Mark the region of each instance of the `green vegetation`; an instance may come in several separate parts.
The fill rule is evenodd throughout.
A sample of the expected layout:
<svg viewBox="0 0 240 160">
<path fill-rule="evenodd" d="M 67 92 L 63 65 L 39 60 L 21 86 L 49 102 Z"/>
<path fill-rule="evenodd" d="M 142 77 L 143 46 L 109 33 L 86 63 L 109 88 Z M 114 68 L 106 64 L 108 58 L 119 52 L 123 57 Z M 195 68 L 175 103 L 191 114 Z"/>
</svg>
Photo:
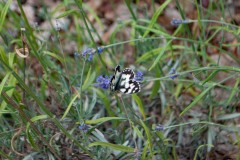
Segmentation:
<svg viewBox="0 0 240 160">
<path fill-rule="evenodd" d="M 114 159 L 160 159 L 164 160 L 173 159 L 240 159 L 240 130 L 239 126 L 240 116 L 240 36 L 240 21 L 232 14 L 237 7 L 237 3 L 224 1 L 192 0 L 183 1 L 177 0 L 167 0 L 162 2 L 148 1 L 133 1 L 127 0 L 120 2 L 102 0 L 85 2 L 78 0 L 68 0 L 52 2 L 39 2 L 3 0 L 0 3 L 0 103 L 0 157 L 7 159 L 93 159 L 101 160 Z M 127 94 L 114 92 L 109 89 L 114 70 L 117 65 L 121 65 L 121 69 L 130 68 L 135 72 L 142 90 L 135 94 Z M 179 17 L 168 18 L 177 14 Z M 141 78 L 143 72 L 143 81 Z"/>
</svg>

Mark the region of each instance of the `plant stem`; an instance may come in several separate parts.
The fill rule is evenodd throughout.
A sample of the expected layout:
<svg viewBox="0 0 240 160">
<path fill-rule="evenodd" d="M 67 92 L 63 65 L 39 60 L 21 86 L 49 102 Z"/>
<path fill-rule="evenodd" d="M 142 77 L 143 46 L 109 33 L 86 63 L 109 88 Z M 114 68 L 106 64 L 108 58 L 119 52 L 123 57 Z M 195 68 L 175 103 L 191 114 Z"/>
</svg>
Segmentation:
<svg viewBox="0 0 240 160">
<path fill-rule="evenodd" d="M 132 136 L 133 136 L 133 124 L 132 124 L 127 112 L 124 101 L 123 100 L 121 95 L 120 97 L 121 101 L 123 105 L 125 113 L 128 119 L 129 123 Z M 133 139 L 133 140 L 135 144 L 135 148 L 137 148 L 137 144 L 134 138 Z"/>
</svg>

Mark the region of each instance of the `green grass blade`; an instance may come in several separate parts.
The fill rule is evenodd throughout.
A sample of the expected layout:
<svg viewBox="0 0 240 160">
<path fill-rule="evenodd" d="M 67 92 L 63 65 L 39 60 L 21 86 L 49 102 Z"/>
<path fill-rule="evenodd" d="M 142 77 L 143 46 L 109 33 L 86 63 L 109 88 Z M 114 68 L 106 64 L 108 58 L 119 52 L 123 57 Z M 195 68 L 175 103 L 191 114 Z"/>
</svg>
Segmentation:
<svg viewBox="0 0 240 160">
<path fill-rule="evenodd" d="M 12 75 L 10 75 L 8 79 L 8 85 L 10 86 L 14 86 L 15 87 L 17 82 L 14 76 Z M 0 110 L 4 110 L 6 108 L 7 104 L 4 100 L 1 104 L 0 109 Z M 13 97 L 12 96 L 14 92 L 15 89 L 16 88 L 12 89 L 8 91 L 7 90 L 7 94 L 9 97 Z M 10 73 L 9 71 L 8 73 Z M 0 115 L 1 117 L 1 113 Z"/>
<path fill-rule="evenodd" d="M 68 106 L 61 119 L 62 120 L 66 117 L 70 110 L 73 104 L 77 98 L 78 96 L 79 98 L 79 94 L 77 93 L 70 102 Z"/>
<path fill-rule="evenodd" d="M 95 142 L 90 144 L 89 143 L 89 147 L 98 146 L 99 146 L 99 145 L 104 147 L 108 147 L 112 149 L 124 152 L 132 153 L 136 150 L 133 148 L 121 145 L 114 144 L 105 142 Z"/>
<path fill-rule="evenodd" d="M 211 80 L 216 76 L 219 71 L 220 70 L 215 70 L 217 71 L 213 71 L 203 82 L 202 85 L 203 85 Z"/>
<path fill-rule="evenodd" d="M 197 11 L 198 15 L 197 13 L 198 17 L 198 23 L 201 31 L 202 27 L 201 14 L 200 9 L 198 4 L 200 4 L 196 1 L 198 0 L 194 0 L 196 8 L 197 8 Z"/>
<path fill-rule="evenodd" d="M 98 25 L 98 28 L 99 26 L 102 30 L 104 27 L 104 25 L 102 21 L 90 6 L 86 5 L 83 4 L 83 8 L 85 8 L 90 12 L 88 13 L 92 13 L 91 14 L 96 21 Z"/>
<path fill-rule="evenodd" d="M 155 56 L 159 54 L 159 52 L 161 52 L 164 48 L 164 47 L 159 47 L 161 48 L 157 48 L 149 51 L 145 53 L 143 53 L 143 55 L 137 59 L 137 63 L 145 62 L 146 61 L 150 59 L 150 58 L 154 58 L 155 60 Z M 180 50 L 185 48 L 184 46 L 180 46 L 174 45 L 172 46 L 173 50 Z M 165 50 L 166 51 L 168 51 L 172 48 L 170 47 L 166 48 L 165 46 Z"/>
<path fill-rule="evenodd" d="M 1 12 L 0 19 L 0 33 L 3 27 L 3 23 L 4 24 L 8 9 L 9 8 L 11 3 L 12 3 L 12 0 L 8 0 L 6 4 L 2 10 Z"/>
<path fill-rule="evenodd" d="M 240 117 L 240 113 L 233 113 L 231 114 L 227 114 L 221 115 L 216 118 L 216 120 L 227 120 L 234 119 Z"/>
<path fill-rule="evenodd" d="M 171 41 L 169 41 L 162 49 L 161 51 L 154 62 L 153 63 L 151 67 L 150 66 L 149 71 L 151 71 L 159 62 L 161 58 L 167 49 L 172 48 L 168 45 L 171 45 Z"/>
<path fill-rule="evenodd" d="M 138 105 L 139 110 L 142 115 L 145 121 L 146 118 L 145 111 L 144 112 L 144 107 L 140 98 L 135 94 L 132 95 L 132 96 L 135 101 Z"/>
<path fill-rule="evenodd" d="M 68 16 L 72 14 L 76 14 L 78 12 L 74 9 L 69 9 L 71 10 L 66 10 L 68 11 L 63 12 L 59 15 L 55 18 L 58 19 Z"/>
<path fill-rule="evenodd" d="M 93 72 L 91 75 L 91 67 L 88 71 L 87 77 L 86 78 L 84 82 L 82 87 L 82 91 L 84 91 L 90 86 L 91 86 L 94 81 L 96 76 L 96 72 Z"/>
<path fill-rule="evenodd" d="M 10 72 L 8 72 L 4 77 L 1 82 L 0 85 L 0 94 L 1 94 L 4 87 L 8 78 L 9 78 L 10 74 Z"/>
<path fill-rule="evenodd" d="M 144 139 L 142 132 L 136 127 L 137 126 L 132 125 L 133 129 L 138 136 L 138 138 L 143 139 Z"/>
<path fill-rule="evenodd" d="M 31 126 L 29 122 L 28 122 L 26 126 L 26 131 L 27 137 L 31 145 L 35 150 L 39 150 L 39 148 L 37 144 L 36 145 L 35 141 L 33 137 L 36 137 L 31 135 L 33 134 L 30 127 Z M 46 115 L 38 115 L 40 116 L 36 116 L 30 119 L 32 120 L 30 121 L 35 122 L 41 120 L 47 119 L 49 117 Z"/>
<path fill-rule="evenodd" d="M 239 77 L 236 81 L 236 82 L 229 97 L 227 101 L 226 106 L 228 106 L 232 101 L 235 94 L 236 96 L 236 93 L 239 89 L 238 84 L 239 86 L 240 79 Z"/>
<path fill-rule="evenodd" d="M 194 160 L 197 160 L 198 159 L 197 156 L 200 149 L 206 146 L 211 147 L 215 147 L 213 145 L 207 144 L 203 144 L 205 145 L 200 145 L 197 149 L 194 156 Z"/>
<path fill-rule="evenodd" d="M 152 89 L 150 97 L 151 99 L 157 95 L 160 88 L 160 82 L 162 81 L 155 81 L 153 85 L 153 89 Z M 160 77 L 161 74 L 160 71 L 159 67 L 156 67 L 155 72 L 156 77 Z"/>
<path fill-rule="evenodd" d="M 166 31 L 162 29 L 160 30 L 161 29 L 150 28 L 140 25 L 139 25 L 132 23 L 133 25 L 133 27 L 137 28 L 135 29 L 148 30 L 150 32 L 155 33 L 155 34 L 163 36 L 162 39 L 171 39 L 172 37 L 170 34 L 166 33 Z"/>
<path fill-rule="evenodd" d="M 34 137 L 36 137 L 36 135 L 32 135 L 34 134 L 30 131 L 26 131 L 26 135 L 27 139 L 31 146 L 34 150 L 40 151 L 39 146 L 38 148 L 37 141 L 36 143 Z"/>
<path fill-rule="evenodd" d="M 8 63 L 8 59 L 6 55 L 7 55 L 2 47 L 0 45 L 0 56 L 3 62 L 4 61 L 6 63 Z"/>
<path fill-rule="evenodd" d="M 152 150 L 152 145 L 153 147 L 152 141 L 152 137 L 151 133 L 149 129 L 141 119 L 140 120 L 141 124 L 143 127 L 145 131 L 147 138 L 147 142 L 145 143 L 149 143 L 150 151 L 151 155 L 153 153 Z"/>
<path fill-rule="evenodd" d="M 133 10 L 131 6 L 131 2 L 130 4 L 131 1 L 129 0 L 125 0 L 125 2 L 134 20 L 135 21 L 137 21 L 137 17 L 135 15 Z"/>
<path fill-rule="evenodd" d="M 143 150 L 141 158 L 141 160 L 145 160 L 146 158 L 147 153 L 149 144 L 148 143 L 147 141 L 146 143 Z"/>
<path fill-rule="evenodd" d="M 126 120 L 126 118 L 120 117 L 105 117 L 101 118 L 92 120 L 86 120 L 85 123 L 88 124 L 94 124 L 103 123 L 108 121 L 117 120 Z"/>
<path fill-rule="evenodd" d="M 115 117 L 115 113 L 112 111 L 111 107 L 110 103 L 111 105 L 109 98 L 106 96 L 107 95 L 98 89 L 94 88 L 94 89 L 99 97 L 103 100 L 104 104 L 105 109 L 106 107 L 107 113 L 110 115 L 108 116 Z"/>
<path fill-rule="evenodd" d="M 64 59 L 60 56 L 54 53 L 48 51 L 44 51 L 43 54 L 44 55 L 48 55 L 58 60 L 63 64 L 64 63 Z"/>
<path fill-rule="evenodd" d="M 193 107 L 207 94 L 215 85 L 212 85 L 210 86 L 199 95 L 195 98 L 193 102 L 184 109 L 180 114 L 180 116 L 182 116 L 189 110 Z"/>
<path fill-rule="evenodd" d="M 154 14 L 148 27 L 150 29 L 153 27 L 157 20 L 159 16 L 166 7 L 171 1 L 172 0 L 166 0 L 157 10 Z M 149 33 L 151 31 L 148 30 L 146 31 L 145 32 L 143 36 L 144 37 L 146 37 Z"/>
</svg>

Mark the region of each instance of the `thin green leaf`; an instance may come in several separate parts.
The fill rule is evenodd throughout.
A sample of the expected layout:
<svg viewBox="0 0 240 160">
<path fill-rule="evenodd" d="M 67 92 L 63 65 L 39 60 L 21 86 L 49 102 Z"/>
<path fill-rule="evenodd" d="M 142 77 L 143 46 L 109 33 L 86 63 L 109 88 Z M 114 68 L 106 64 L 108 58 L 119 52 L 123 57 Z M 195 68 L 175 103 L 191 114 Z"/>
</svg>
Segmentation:
<svg viewBox="0 0 240 160">
<path fill-rule="evenodd" d="M 74 102 L 77 98 L 78 96 L 79 98 L 79 94 L 76 94 L 70 102 L 65 112 L 64 113 L 64 114 L 61 119 L 62 120 L 66 117 L 70 110 Z"/>
<path fill-rule="evenodd" d="M 150 149 L 150 153 L 152 154 L 152 136 L 149 129 L 141 119 L 140 120 L 141 124 L 143 127 L 147 136 L 148 141 Z"/>
<path fill-rule="evenodd" d="M 8 59 L 6 55 L 7 55 L 2 47 L 0 45 L 0 56 L 3 62 L 4 61 L 6 63 L 8 63 Z"/>
<path fill-rule="evenodd" d="M 214 134 L 215 130 L 214 132 L 213 127 L 209 126 L 207 132 L 207 145 L 208 143 L 211 147 L 213 143 L 213 136 L 215 133 Z M 207 151 L 210 152 L 210 148 L 209 145 Z"/>
<path fill-rule="evenodd" d="M 48 51 L 44 51 L 44 53 L 43 51 L 44 55 L 48 55 L 58 60 L 63 64 L 64 61 L 63 58 L 56 54 Z"/>
<path fill-rule="evenodd" d="M 103 29 L 104 28 L 104 24 L 102 22 L 102 20 L 101 20 L 93 9 L 93 8 L 85 4 L 83 4 L 83 8 L 86 8 L 94 19 L 95 19 L 97 23 L 96 23 L 99 28 L 100 26 L 100 29 Z"/>
<path fill-rule="evenodd" d="M 151 28 L 146 27 L 141 25 L 135 24 L 132 23 L 135 28 L 138 29 L 146 30 L 151 31 L 151 32 L 156 34 L 159 35 L 163 36 L 162 40 L 163 39 L 169 39 L 167 38 L 172 39 L 172 36 L 171 35 L 166 32 L 168 31 L 165 31 L 165 30 L 157 26 L 155 27 L 158 27 L 157 29 Z"/>
<path fill-rule="evenodd" d="M 166 7 L 171 1 L 172 0 L 166 0 L 157 10 L 154 14 L 148 27 L 150 29 L 153 27 L 157 20 L 159 16 Z M 151 31 L 148 30 L 146 31 L 145 32 L 143 36 L 144 37 L 146 37 L 149 33 Z"/>
<path fill-rule="evenodd" d="M 104 107 L 105 107 L 107 111 L 110 116 L 115 117 L 115 114 L 112 110 L 111 106 L 110 105 L 110 101 L 108 97 L 100 90 L 95 88 L 93 88 L 96 92 L 99 97 L 102 98 L 102 99 L 104 103 Z"/>
<path fill-rule="evenodd" d="M 86 90 L 90 85 L 92 85 L 93 82 L 96 76 L 96 74 L 94 71 L 91 75 L 91 67 L 88 71 L 87 77 L 86 78 L 84 82 L 82 87 L 82 91 Z"/>
<path fill-rule="evenodd" d="M 9 59 L 8 57 L 9 65 L 11 67 L 13 67 L 14 63 L 15 53 L 9 53 L 9 57 L 8 55 Z"/>
<path fill-rule="evenodd" d="M 217 71 L 214 71 L 204 80 L 202 85 L 203 85 L 211 80 L 216 76 L 219 71 L 220 70 L 215 70 Z"/>
<path fill-rule="evenodd" d="M 132 8 L 131 3 L 133 1 L 129 0 L 125 0 L 125 2 L 131 14 L 133 19 L 135 20 L 133 21 L 137 21 L 137 17 L 136 17 Z"/>
<path fill-rule="evenodd" d="M 40 121 L 38 120 L 43 120 L 49 118 L 49 116 L 45 115 L 37 115 L 39 116 L 32 117 L 31 120 L 33 122 Z M 26 126 L 26 130 L 27 132 L 31 129 L 28 127 L 30 127 L 30 123 L 28 122 Z"/>
<path fill-rule="evenodd" d="M 67 16 L 72 14 L 76 14 L 78 12 L 74 9 L 70 9 L 72 10 L 68 10 L 64 12 L 62 12 L 58 17 L 57 15 L 56 19 L 59 19 Z"/>
<path fill-rule="evenodd" d="M 162 49 L 161 51 L 154 62 L 153 63 L 151 67 L 150 66 L 149 71 L 153 69 L 159 62 L 161 58 L 167 49 L 171 47 L 169 46 L 171 43 L 171 41 L 169 41 Z"/>
<path fill-rule="evenodd" d="M 132 153 L 136 150 L 133 148 L 121 145 L 114 144 L 105 142 L 95 142 L 90 144 L 89 143 L 89 147 L 98 146 L 99 146 L 99 145 L 104 147 L 108 147 L 112 149 L 117 150 L 124 152 Z"/>
<path fill-rule="evenodd" d="M 28 122 L 26 126 L 26 130 L 27 138 L 29 141 L 31 145 L 34 149 L 39 150 L 39 148 L 37 144 L 36 145 L 35 141 L 33 137 L 36 137 L 31 135 L 33 134 L 30 130 L 30 123 Z M 48 117 L 47 115 L 38 115 L 40 116 L 36 116 L 30 119 L 32 120 L 30 121 L 34 122 L 45 119 L 49 118 Z"/>
<path fill-rule="evenodd" d="M 86 114 L 90 114 L 91 113 L 93 109 L 96 104 L 97 100 L 97 95 L 95 90 L 93 90 L 92 100 L 90 104 L 86 109 L 85 107 L 86 113 Z"/>
<path fill-rule="evenodd" d="M 181 83 L 180 83 L 176 86 L 175 93 L 174 94 L 176 98 L 179 97 L 181 92 L 184 85 Z"/>
<path fill-rule="evenodd" d="M 100 142 L 104 142 L 108 143 L 108 141 L 105 137 L 103 133 L 96 128 L 95 128 L 93 132 L 92 133 L 97 139 L 95 141 L 99 140 Z"/>
<path fill-rule="evenodd" d="M 1 12 L 0 19 L 0 32 L 2 30 L 3 24 L 4 24 L 8 9 L 9 8 L 11 3 L 12 3 L 12 0 L 8 0 L 6 4 L 2 10 Z"/>
<path fill-rule="evenodd" d="M 146 158 L 147 153 L 149 145 L 149 143 L 147 141 L 146 143 L 143 150 L 141 158 L 141 160 L 145 160 Z"/>
<path fill-rule="evenodd" d="M 202 23 L 201 18 L 202 20 L 201 15 L 202 15 L 200 11 L 199 4 L 198 6 L 198 1 L 196 0 L 194 0 L 197 11 L 198 23 L 201 31 L 202 29 Z"/>
<path fill-rule="evenodd" d="M 212 85 L 210 86 L 199 95 L 195 98 L 193 102 L 184 109 L 180 114 L 181 117 L 183 114 L 184 114 L 198 103 L 203 97 L 204 96 L 209 92 L 207 91 L 209 91 L 216 85 Z"/>
<path fill-rule="evenodd" d="M 239 77 L 236 81 L 236 82 L 229 97 L 227 102 L 226 105 L 227 106 L 231 103 L 234 96 L 235 94 L 236 96 L 236 93 L 239 89 L 238 84 L 239 86 L 240 79 Z"/>
<path fill-rule="evenodd" d="M 143 105 L 141 99 L 135 94 L 132 95 L 132 96 L 136 103 L 138 104 L 139 110 L 142 115 L 145 121 L 146 117 Z"/>
<path fill-rule="evenodd" d="M 126 118 L 120 117 L 105 117 L 101 118 L 92 120 L 86 120 L 85 123 L 88 124 L 95 124 L 102 123 L 107 121 L 116 120 L 126 120 Z"/>
<path fill-rule="evenodd" d="M 144 138 L 141 131 L 136 127 L 133 125 L 132 125 L 134 130 L 138 136 L 139 138 L 143 139 Z"/>
<path fill-rule="evenodd" d="M 227 120 L 236 118 L 240 117 L 240 113 L 233 113 L 231 114 L 227 114 L 218 116 L 216 119 L 219 120 Z"/>
<path fill-rule="evenodd" d="M 153 84 L 152 91 L 150 97 L 151 99 L 157 95 L 160 88 L 160 82 L 162 81 L 154 81 L 154 86 Z M 161 73 L 160 72 L 160 68 L 158 67 L 156 67 L 155 73 L 155 77 L 160 77 Z"/>
<path fill-rule="evenodd" d="M 197 149 L 194 156 L 194 160 L 195 160 L 199 159 L 197 157 L 199 156 L 197 156 L 200 149 L 206 146 L 211 147 L 215 147 L 213 145 L 209 144 L 202 144 L 204 145 L 200 145 Z"/>
<path fill-rule="evenodd" d="M 16 113 L 18 112 L 14 112 L 9 110 L 2 110 L 1 109 L 0 114 L 7 114 L 10 113 L 8 114 Z"/>
<path fill-rule="evenodd" d="M 36 136 L 32 136 L 32 132 L 28 131 L 26 132 L 27 138 L 28 140 L 31 145 L 35 150 L 39 150 L 39 148 L 33 137 L 37 137 Z"/>
<path fill-rule="evenodd" d="M 166 50 L 164 51 L 168 51 L 172 48 L 170 47 L 166 48 L 162 47 L 161 48 L 157 48 L 149 51 L 145 53 L 143 53 L 143 55 L 137 59 L 137 63 L 145 62 L 146 61 L 151 58 L 152 58 L 157 55 L 164 49 Z M 188 51 L 189 50 L 184 47 L 184 46 L 174 45 L 172 46 L 173 50 L 180 50 L 184 49 Z"/>
<path fill-rule="evenodd" d="M 37 115 L 39 116 L 32 117 L 31 120 L 33 122 L 40 121 L 38 120 L 43 120 L 49 118 L 48 115 Z"/>
<path fill-rule="evenodd" d="M 17 86 L 16 85 L 16 80 L 14 76 L 10 75 L 8 79 L 8 85 L 11 86 Z M 4 110 L 6 108 L 7 104 L 4 100 L 1 104 L 0 109 L 0 110 Z M 12 96 L 15 89 L 16 88 L 14 87 L 14 89 L 12 89 L 7 92 L 6 92 L 9 97 L 13 97 Z M 10 73 L 9 71 L 8 73 Z"/>
<path fill-rule="evenodd" d="M 11 73 L 9 71 L 2 80 L 2 82 L 0 84 L 0 95 L 2 92 L 3 88 L 5 85 L 5 84 Z"/>
</svg>

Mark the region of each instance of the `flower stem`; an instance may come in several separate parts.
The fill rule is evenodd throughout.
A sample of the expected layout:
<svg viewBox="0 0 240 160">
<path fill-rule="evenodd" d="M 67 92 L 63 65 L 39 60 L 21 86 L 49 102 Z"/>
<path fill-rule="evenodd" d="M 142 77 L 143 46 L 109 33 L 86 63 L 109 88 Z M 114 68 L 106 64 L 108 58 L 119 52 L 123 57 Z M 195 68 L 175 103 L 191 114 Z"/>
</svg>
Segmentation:
<svg viewBox="0 0 240 160">
<path fill-rule="evenodd" d="M 78 114 L 79 120 L 79 122 L 84 122 L 83 117 L 83 103 L 82 98 L 83 100 L 82 91 L 83 77 L 84 71 L 85 69 L 86 59 L 84 59 L 83 68 L 82 69 L 80 83 L 80 112 L 78 107 L 76 104 L 76 109 Z"/>
<path fill-rule="evenodd" d="M 121 101 L 123 105 L 125 113 L 128 119 L 129 123 L 132 136 L 133 136 L 133 125 L 128 115 L 125 104 L 122 98 L 122 96 L 120 96 Z M 135 148 L 137 148 L 137 144 L 134 138 L 133 139 L 133 140 L 135 144 Z"/>
</svg>

